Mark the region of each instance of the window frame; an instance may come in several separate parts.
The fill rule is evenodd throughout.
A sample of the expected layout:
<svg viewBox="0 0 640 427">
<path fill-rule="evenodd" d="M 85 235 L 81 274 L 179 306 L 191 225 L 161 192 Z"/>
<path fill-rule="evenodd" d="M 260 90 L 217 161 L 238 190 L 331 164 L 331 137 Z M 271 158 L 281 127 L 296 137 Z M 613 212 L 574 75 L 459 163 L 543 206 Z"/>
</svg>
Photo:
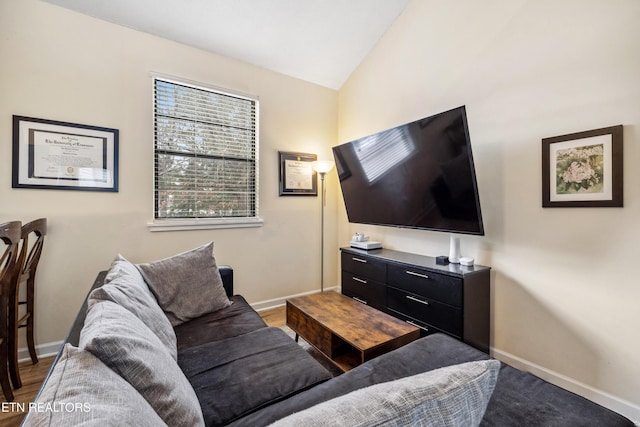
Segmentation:
<svg viewBox="0 0 640 427">
<path fill-rule="evenodd" d="M 173 77 L 158 73 L 151 73 L 151 83 L 152 113 L 151 117 L 153 134 L 152 143 L 153 172 L 152 205 L 152 221 L 147 224 L 150 231 L 172 231 L 206 229 L 259 227 L 263 225 L 263 220 L 259 215 L 259 121 L 260 104 L 257 96 L 186 79 Z M 255 160 L 255 194 L 254 198 L 255 210 L 255 215 L 250 217 L 219 217 L 211 218 L 207 217 L 191 218 L 156 218 L 157 201 L 156 178 L 155 168 L 157 167 L 156 139 L 155 135 L 156 117 L 155 83 L 157 79 L 166 82 L 189 87 L 196 89 L 218 93 L 222 95 L 249 100 L 254 103 L 255 111 L 255 142 L 254 146 Z"/>
</svg>

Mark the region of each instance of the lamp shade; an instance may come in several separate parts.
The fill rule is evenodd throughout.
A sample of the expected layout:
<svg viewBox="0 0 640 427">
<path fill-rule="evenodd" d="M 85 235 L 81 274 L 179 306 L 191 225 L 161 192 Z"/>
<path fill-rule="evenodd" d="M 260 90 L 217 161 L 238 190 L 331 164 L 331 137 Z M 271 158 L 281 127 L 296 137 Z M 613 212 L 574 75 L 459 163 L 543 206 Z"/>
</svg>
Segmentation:
<svg viewBox="0 0 640 427">
<path fill-rule="evenodd" d="M 327 173 L 332 170 L 334 166 L 334 162 L 330 160 L 320 160 L 312 162 L 312 168 L 317 172 L 321 174 L 323 174 Z"/>
</svg>

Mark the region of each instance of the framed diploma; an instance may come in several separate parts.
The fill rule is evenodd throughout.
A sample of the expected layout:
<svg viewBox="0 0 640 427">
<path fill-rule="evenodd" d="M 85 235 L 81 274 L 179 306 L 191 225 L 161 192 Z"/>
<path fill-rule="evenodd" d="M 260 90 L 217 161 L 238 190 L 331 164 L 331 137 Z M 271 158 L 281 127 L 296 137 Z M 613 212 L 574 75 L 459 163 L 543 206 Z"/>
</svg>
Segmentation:
<svg viewBox="0 0 640 427">
<path fill-rule="evenodd" d="M 280 166 L 279 177 L 279 196 L 285 196 L 296 195 L 317 196 L 317 174 L 312 167 L 312 162 L 317 160 L 317 155 L 313 154 L 286 152 L 279 152 L 279 162 Z"/>
<path fill-rule="evenodd" d="M 119 130 L 114 129 L 19 116 L 13 115 L 13 165 L 12 188 L 29 188 L 118 192 L 118 146 Z"/>
</svg>

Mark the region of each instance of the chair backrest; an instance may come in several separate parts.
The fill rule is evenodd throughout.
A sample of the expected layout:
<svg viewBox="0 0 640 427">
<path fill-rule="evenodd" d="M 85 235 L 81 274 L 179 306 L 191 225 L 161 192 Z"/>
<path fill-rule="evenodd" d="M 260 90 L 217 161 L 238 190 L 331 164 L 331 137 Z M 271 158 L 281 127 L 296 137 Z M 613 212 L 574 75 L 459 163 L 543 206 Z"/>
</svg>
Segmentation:
<svg viewBox="0 0 640 427">
<path fill-rule="evenodd" d="M 18 245 L 20 241 L 22 225 L 20 221 L 11 222 L 0 224 L 0 239 L 5 243 L 5 247 L 0 259 L 0 294 L 4 299 L 10 293 L 11 289 L 14 285 L 14 279 L 19 273 L 20 267 L 18 263 Z"/>
<path fill-rule="evenodd" d="M 22 267 L 22 275 L 21 280 L 25 280 L 30 277 L 34 276 L 35 274 L 42 250 L 44 242 L 44 237 L 47 231 L 47 218 L 41 218 L 23 225 L 21 229 L 21 236 L 22 244 L 18 262 Z M 29 251 L 29 238 L 32 233 L 35 234 L 36 239 L 31 246 Z"/>
</svg>

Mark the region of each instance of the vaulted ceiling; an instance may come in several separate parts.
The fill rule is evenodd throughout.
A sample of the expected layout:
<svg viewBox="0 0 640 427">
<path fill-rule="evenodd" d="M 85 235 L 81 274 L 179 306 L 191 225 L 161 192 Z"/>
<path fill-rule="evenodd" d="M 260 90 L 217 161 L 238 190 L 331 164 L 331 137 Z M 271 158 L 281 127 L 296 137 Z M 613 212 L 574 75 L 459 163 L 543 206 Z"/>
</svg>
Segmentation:
<svg viewBox="0 0 640 427">
<path fill-rule="evenodd" d="M 410 0 L 144 0 L 43 0 L 87 15 L 246 62 L 294 77 L 338 90 L 404 9 Z"/>
</svg>

